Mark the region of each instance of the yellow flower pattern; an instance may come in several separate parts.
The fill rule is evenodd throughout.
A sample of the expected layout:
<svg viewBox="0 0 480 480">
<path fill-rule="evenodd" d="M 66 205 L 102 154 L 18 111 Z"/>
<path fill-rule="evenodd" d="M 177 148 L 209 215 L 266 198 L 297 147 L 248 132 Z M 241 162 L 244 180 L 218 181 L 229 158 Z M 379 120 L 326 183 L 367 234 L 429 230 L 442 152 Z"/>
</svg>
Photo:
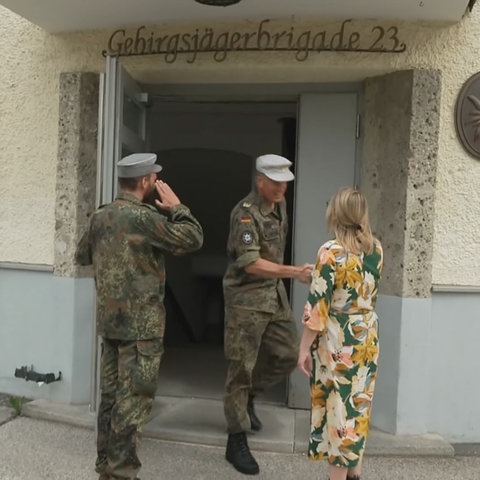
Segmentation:
<svg viewBox="0 0 480 480">
<path fill-rule="evenodd" d="M 374 310 L 378 292 L 378 284 L 383 265 L 383 251 L 380 243 L 376 240 L 372 254 L 356 255 L 346 251 L 337 241 L 333 240 L 323 245 L 319 251 L 303 318 L 304 326 L 319 333 L 311 348 L 313 363 L 311 385 L 312 407 L 311 433 L 308 453 L 312 460 L 327 459 L 331 464 L 347 467 L 354 467 L 362 457 L 370 423 L 371 407 L 375 384 L 379 351 L 378 336 L 378 320 Z"/>
</svg>

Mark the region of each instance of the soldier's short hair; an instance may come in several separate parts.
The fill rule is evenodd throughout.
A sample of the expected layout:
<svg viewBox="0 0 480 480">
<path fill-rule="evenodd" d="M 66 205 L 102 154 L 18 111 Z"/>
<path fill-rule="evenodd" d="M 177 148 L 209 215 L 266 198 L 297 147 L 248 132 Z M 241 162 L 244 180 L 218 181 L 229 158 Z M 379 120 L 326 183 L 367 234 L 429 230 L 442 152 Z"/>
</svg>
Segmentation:
<svg viewBox="0 0 480 480">
<path fill-rule="evenodd" d="M 122 189 L 130 191 L 136 190 L 139 185 L 140 181 L 146 176 L 140 176 L 142 177 L 126 178 L 118 178 L 118 181 L 121 188 Z"/>
</svg>

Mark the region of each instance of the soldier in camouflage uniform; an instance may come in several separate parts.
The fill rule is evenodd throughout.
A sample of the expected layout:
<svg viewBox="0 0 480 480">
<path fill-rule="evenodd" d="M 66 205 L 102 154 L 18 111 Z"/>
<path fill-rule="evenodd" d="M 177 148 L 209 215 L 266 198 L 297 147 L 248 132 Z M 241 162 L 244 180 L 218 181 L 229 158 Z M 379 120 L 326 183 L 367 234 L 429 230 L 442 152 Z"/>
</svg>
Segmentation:
<svg viewBox="0 0 480 480">
<path fill-rule="evenodd" d="M 118 162 L 119 183 L 121 191 L 115 201 L 97 210 L 92 216 L 89 229 L 81 240 L 76 253 L 77 263 L 84 265 L 93 264 L 96 288 L 98 334 L 102 336 L 101 379 L 101 401 L 97 417 L 98 426 L 96 471 L 100 474 L 100 480 L 119 479 L 136 479 L 141 465 L 137 453 L 142 428 L 150 413 L 156 389 L 161 357 L 163 352 L 163 339 L 165 324 L 165 312 L 163 303 L 165 288 L 164 254 L 168 252 L 177 255 L 195 251 L 202 246 L 203 232 L 199 223 L 166 183 L 155 179 L 162 167 L 156 164 L 156 154 L 133 154 Z M 166 215 L 161 214 L 156 208 L 143 202 L 156 189 L 161 200 L 156 200 L 157 207 L 165 211 Z"/>
<path fill-rule="evenodd" d="M 257 474 L 260 468 L 247 445 L 246 430 L 260 430 L 262 425 L 255 413 L 252 400 L 256 394 L 280 381 L 295 368 L 298 356 L 298 346 L 297 331 L 282 278 L 294 278 L 305 283 L 309 282 L 313 265 L 291 266 L 283 264 L 284 252 L 288 228 L 285 195 L 288 182 L 295 178 L 289 168 L 291 162 L 279 155 L 264 155 L 256 159 L 256 188 L 235 206 L 231 214 L 230 231 L 227 248 L 229 264 L 223 280 L 225 307 L 225 353 L 228 363 L 224 409 L 229 433 L 225 458 L 239 471 L 246 474 Z"/>
</svg>

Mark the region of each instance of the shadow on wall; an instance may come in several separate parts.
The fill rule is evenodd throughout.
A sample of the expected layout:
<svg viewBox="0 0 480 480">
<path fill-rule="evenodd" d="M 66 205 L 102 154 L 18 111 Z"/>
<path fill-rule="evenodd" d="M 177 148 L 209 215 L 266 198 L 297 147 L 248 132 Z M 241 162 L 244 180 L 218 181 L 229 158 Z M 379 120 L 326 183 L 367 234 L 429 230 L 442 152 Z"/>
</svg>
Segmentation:
<svg viewBox="0 0 480 480">
<path fill-rule="evenodd" d="M 227 264 L 226 247 L 229 229 L 230 212 L 234 206 L 250 191 L 254 161 L 252 157 L 241 153 L 223 150 L 190 148 L 169 150 L 157 152 L 160 164 L 164 167 L 159 176 L 170 184 L 183 203 L 188 206 L 202 225 L 204 232 L 204 247 L 196 254 L 179 257 L 168 256 L 166 260 L 167 280 L 167 328 L 165 340 L 167 344 L 179 344 L 186 341 L 222 343 L 223 335 L 223 307 L 222 278 Z"/>
</svg>

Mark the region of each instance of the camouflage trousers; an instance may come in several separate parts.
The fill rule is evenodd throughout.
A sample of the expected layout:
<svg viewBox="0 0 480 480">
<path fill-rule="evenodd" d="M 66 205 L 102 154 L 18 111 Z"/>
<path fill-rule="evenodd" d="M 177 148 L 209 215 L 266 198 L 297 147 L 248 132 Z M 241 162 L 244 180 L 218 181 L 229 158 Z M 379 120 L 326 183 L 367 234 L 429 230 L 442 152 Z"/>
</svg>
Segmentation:
<svg viewBox="0 0 480 480">
<path fill-rule="evenodd" d="M 250 430 L 250 422 L 247 412 L 248 394 L 255 395 L 284 379 L 296 366 L 298 358 L 298 339 L 297 330 L 291 310 L 282 307 L 275 313 L 261 312 L 232 307 L 227 307 L 225 321 L 225 355 L 228 363 L 224 402 L 224 410 L 229 433 L 236 433 Z"/>
<path fill-rule="evenodd" d="M 136 479 L 141 463 L 137 455 L 142 427 L 146 422 L 151 411 L 157 385 L 160 362 L 163 351 L 163 338 L 145 340 L 127 341 L 103 338 L 101 358 L 101 399 L 97 420 L 98 431 L 97 436 L 97 452 L 96 469 L 97 473 L 107 473 L 114 479 Z"/>
</svg>

